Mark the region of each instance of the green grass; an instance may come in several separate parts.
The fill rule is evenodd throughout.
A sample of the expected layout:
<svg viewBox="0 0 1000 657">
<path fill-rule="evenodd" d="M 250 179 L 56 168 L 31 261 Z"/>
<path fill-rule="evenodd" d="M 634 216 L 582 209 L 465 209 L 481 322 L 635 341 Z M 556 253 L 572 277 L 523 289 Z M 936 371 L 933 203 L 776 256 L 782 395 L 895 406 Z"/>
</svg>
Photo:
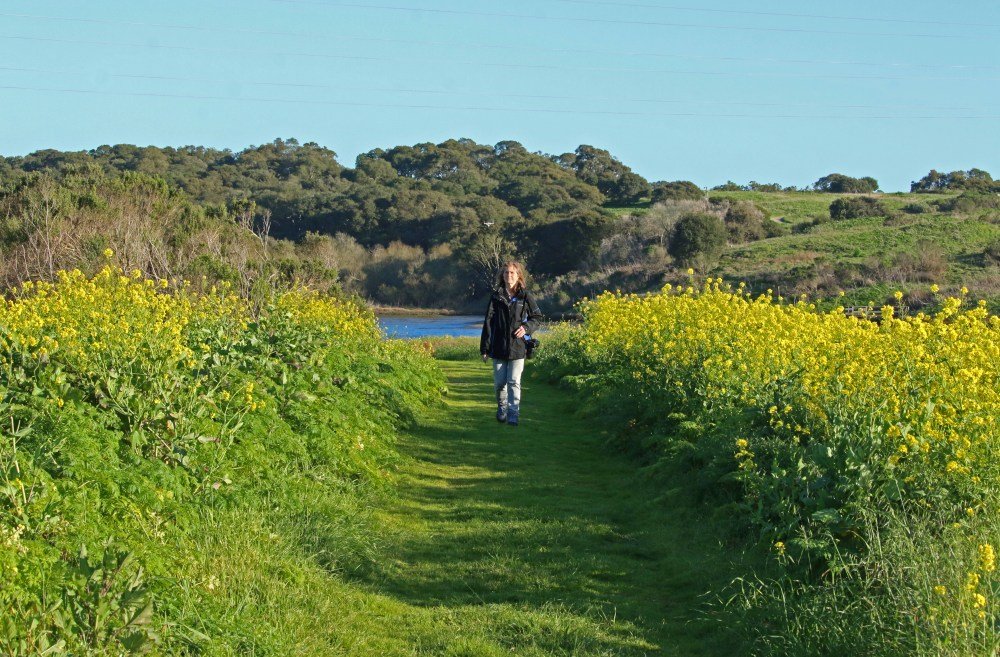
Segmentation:
<svg viewBox="0 0 1000 657">
<path fill-rule="evenodd" d="M 568 393 L 543 384 L 526 384 L 521 427 L 499 426 L 492 417 L 490 369 L 485 363 L 443 362 L 451 390 L 443 406 L 424 420 L 420 428 L 402 439 L 400 449 L 411 458 L 399 477 L 399 500 L 376 514 L 387 541 L 359 583 L 398 606 L 390 632 L 411 636 L 410 652 L 388 650 L 382 654 L 655 655 L 729 655 L 740 649 L 738 639 L 707 612 L 714 591 L 717 595 L 735 573 L 727 555 L 682 492 L 669 506 L 662 503 L 662 490 L 655 487 L 627 457 L 610 452 L 602 436 L 576 416 Z"/>
<path fill-rule="evenodd" d="M 841 195 L 818 193 L 790 192 L 719 192 L 708 192 L 709 198 L 714 198 L 734 200 L 748 200 L 753 202 L 757 205 L 773 220 L 788 224 L 792 224 L 810 220 L 817 216 L 829 216 L 829 204 Z"/>
<path fill-rule="evenodd" d="M 184 542 L 175 581 L 159 585 L 177 588 L 157 613 L 173 619 L 171 654 L 180 654 L 185 640 L 203 655 L 492 656 L 555 656 L 734 655 L 744 651 L 734 626 L 723 621 L 717 598 L 741 568 L 681 488 L 668 495 L 627 456 L 613 451 L 599 431 L 578 416 L 570 392 L 525 378 L 522 424 L 517 429 L 497 424 L 493 416 L 491 370 L 479 360 L 440 361 L 448 381 L 448 395 L 399 438 L 400 461 L 389 491 L 362 484 L 318 487 L 313 496 L 278 505 L 295 513 L 254 506 L 219 506 L 200 521 L 204 528 Z M 169 528 L 161 544 L 176 546 Z"/>
<path fill-rule="evenodd" d="M 947 269 L 938 283 L 958 288 L 964 283 L 975 289 L 978 280 L 991 275 L 983 260 L 982 253 L 986 245 L 1000 238 L 1000 224 L 969 218 L 929 214 L 904 217 L 888 222 L 883 218 L 870 218 L 824 223 L 807 232 L 768 239 L 733 247 L 724 255 L 715 271 L 731 280 L 785 282 L 789 284 L 811 275 L 811 268 L 822 262 L 831 267 L 854 266 L 879 262 L 889 264 L 897 255 L 915 252 L 922 242 L 940 250 L 947 260 Z M 885 281 L 886 286 L 900 288 L 899 282 Z M 901 286 L 911 287 L 912 283 Z"/>
</svg>

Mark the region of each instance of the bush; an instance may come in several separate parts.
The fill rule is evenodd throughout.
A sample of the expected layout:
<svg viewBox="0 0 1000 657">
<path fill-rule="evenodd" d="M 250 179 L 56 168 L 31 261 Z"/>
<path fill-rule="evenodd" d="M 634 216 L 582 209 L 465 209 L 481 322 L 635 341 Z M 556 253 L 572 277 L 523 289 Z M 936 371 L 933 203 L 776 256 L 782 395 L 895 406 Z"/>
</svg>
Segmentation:
<svg viewBox="0 0 1000 657">
<path fill-rule="evenodd" d="M 716 215 L 704 213 L 686 215 L 679 220 L 673 232 L 668 248 L 670 255 L 683 264 L 691 264 L 697 261 L 707 262 L 715 259 L 721 252 L 726 243 L 727 233 L 723 221 Z"/>
<path fill-rule="evenodd" d="M 609 202 L 615 204 L 628 205 L 636 203 L 650 194 L 651 188 L 650 184 L 641 176 L 630 171 L 626 171 L 619 176 L 618 180 L 613 183 L 607 193 Z"/>
<path fill-rule="evenodd" d="M 764 237 L 767 238 L 780 237 L 789 234 L 790 230 L 786 225 L 774 221 L 768 220 L 763 222 L 764 232 Z"/>
<path fill-rule="evenodd" d="M 884 277 L 888 280 L 917 281 L 932 283 L 942 279 L 947 271 L 948 263 L 946 254 L 942 248 L 933 242 L 921 241 L 913 251 L 898 253 L 893 259 L 893 272 L 895 276 L 888 274 Z"/>
<path fill-rule="evenodd" d="M 871 177 L 855 178 L 841 174 L 833 173 L 819 179 L 814 183 L 813 188 L 818 191 L 832 193 L 869 193 L 877 191 L 878 187 L 878 181 Z"/>
<path fill-rule="evenodd" d="M 903 212 L 909 214 L 923 214 L 929 212 L 930 208 L 926 205 L 921 203 L 917 203 L 909 203 L 903 206 L 902 209 Z"/>
<path fill-rule="evenodd" d="M 840 220 L 869 217 L 886 216 L 888 212 L 880 200 L 874 197 L 863 196 L 859 197 L 845 197 L 837 199 L 831 203 L 829 210 L 831 219 Z"/>
<path fill-rule="evenodd" d="M 946 174 L 932 169 L 928 174 L 919 180 L 911 183 L 911 192 L 937 192 L 949 190 L 963 190 L 1000 191 L 1000 183 L 994 180 L 988 172 L 977 168 L 973 168 L 967 171 L 958 170 Z"/>
<path fill-rule="evenodd" d="M 698 200 L 704 198 L 704 191 L 692 182 L 688 181 L 675 181 L 673 182 L 661 182 L 653 184 L 652 197 L 652 202 L 656 203 L 669 200 Z"/>
<path fill-rule="evenodd" d="M 996 240 L 985 247 L 984 252 L 984 259 L 987 264 L 996 265 L 1000 265 L 1000 240 Z"/>
<path fill-rule="evenodd" d="M 798 234 L 810 232 L 812 229 L 820 225 L 827 223 L 832 219 L 827 215 L 818 215 L 813 216 L 807 221 L 797 223 L 792 226 L 792 232 Z"/>
<path fill-rule="evenodd" d="M 934 203 L 940 211 L 967 214 L 974 213 L 980 211 L 1000 211 L 1000 196 L 993 193 L 973 191 L 967 191 L 953 198 L 939 200 Z"/>
<path fill-rule="evenodd" d="M 731 242 L 740 243 L 762 239 L 766 234 L 764 223 L 767 219 L 765 213 L 751 201 L 740 200 L 733 203 L 729 207 L 724 217 L 724 222 Z"/>
<path fill-rule="evenodd" d="M 589 211 L 583 211 L 562 219 L 543 224 L 532 229 L 529 233 L 529 241 L 533 243 L 534 249 L 530 262 L 533 270 L 541 274 L 561 275 L 580 267 L 593 265 L 598 259 L 602 242 L 611 232 L 613 223 L 607 216 Z"/>
</svg>

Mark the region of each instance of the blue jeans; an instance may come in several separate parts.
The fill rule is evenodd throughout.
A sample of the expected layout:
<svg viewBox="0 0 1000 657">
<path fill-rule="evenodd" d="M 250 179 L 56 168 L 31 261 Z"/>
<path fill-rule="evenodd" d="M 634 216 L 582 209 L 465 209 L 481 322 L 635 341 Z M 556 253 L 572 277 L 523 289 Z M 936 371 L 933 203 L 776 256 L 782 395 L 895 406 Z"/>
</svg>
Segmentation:
<svg viewBox="0 0 1000 657">
<path fill-rule="evenodd" d="M 519 412 L 521 392 L 521 377 L 525 363 L 524 359 L 508 360 L 493 359 L 493 368 L 496 399 L 499 411 L 505 412 L 509 422 L 512 418 L 516 422 L 519 416 Z"/>
</svg>

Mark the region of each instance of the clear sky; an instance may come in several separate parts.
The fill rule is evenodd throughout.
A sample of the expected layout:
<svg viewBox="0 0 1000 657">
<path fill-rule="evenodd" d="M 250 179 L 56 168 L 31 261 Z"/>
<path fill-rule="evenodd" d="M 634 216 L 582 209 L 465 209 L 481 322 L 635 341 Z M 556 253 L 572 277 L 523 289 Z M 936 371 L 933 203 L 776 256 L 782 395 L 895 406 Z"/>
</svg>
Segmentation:
<svg viewBox="0 0 1000 657">
<path fill-rule="evenodd" d="M 886 191 L 903 190 L 929 170 L 984 168 L 1000 178 L 1000 2 L 980 0 L 963 2 L 774 0 L 768 3 L 728 0 L 367 0 L 175 0 L 155 3 L 128 0 L 6 0 L 0 3 L 0 155 L 18 155 L 44 148 L 77 150 L 118 143 L 166 146 L 195 144 L 236 150 L 282 137 L 317 142 L 336 151 L 345 165 L 372 148 L 464 137 L 488 144 L 513 139 L 534 151 L 559 154 L 584 143 L 604 148 L 650 180 L 690 179 L 703 186 L 752 180 L 806 186 L 829 172 L 875 176 Z"/>
</svg>

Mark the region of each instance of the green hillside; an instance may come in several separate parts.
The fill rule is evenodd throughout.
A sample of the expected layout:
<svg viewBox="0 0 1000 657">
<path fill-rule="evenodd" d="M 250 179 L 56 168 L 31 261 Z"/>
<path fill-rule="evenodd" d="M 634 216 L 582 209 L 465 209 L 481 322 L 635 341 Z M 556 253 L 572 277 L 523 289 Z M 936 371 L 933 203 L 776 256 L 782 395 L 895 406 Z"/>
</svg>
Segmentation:
<svg viewBox="0 0 1000 657">
<path fill-rule="evenodd" d="M 880 194 L 877 180 L 830 173 L 803 190 L 773 184 L 727 184 L 707 191 L 688 181 L 647 181 L 607 151 L 584 144 L 560 156 L 531 151 L 513 140 L 484 146 L 466 138 L 373 150 L 358 157 L 352 167 L 340 164 L 334 151 L 316 144 L 281 139 L 237 152 L 200 147 L 167 148 L 118 145 L 77 152 L 45 151 L 0 159 L 0 285 L 51 278 L 58 269 L 99 270 L 103 248 L 111 248 L 127 266 L 156 277 L 228 282 L 245 294 L 303 281 L 319 289 L 341 289 L 381 305 L 478 311 L 500 259 L 513 257 L 527 263 L 544 310 L 552 315 L 572 311 L 577 300 L 610 289 L 644 292 L 686 280 L 688 267 L 701 274 L 745 280 L 758 290 L 775 289 L 787 294 L 881 303 L 898 288 L 906 292 L 909 307 L 923 306 L 931 281 L 996 303 L 998 292 L 1000 185 L 985 171 L 932 172 L 912 184 L 913 193 Z"/>
</svg>

